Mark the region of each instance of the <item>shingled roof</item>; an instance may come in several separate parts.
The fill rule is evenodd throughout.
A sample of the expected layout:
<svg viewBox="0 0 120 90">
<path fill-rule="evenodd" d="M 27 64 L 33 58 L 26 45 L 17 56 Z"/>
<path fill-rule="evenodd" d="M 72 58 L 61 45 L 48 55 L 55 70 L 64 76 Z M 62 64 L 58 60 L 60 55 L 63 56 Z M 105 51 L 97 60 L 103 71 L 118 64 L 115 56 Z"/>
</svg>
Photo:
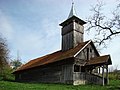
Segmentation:
<svg viewBox="0 0 120 90">
<path fill-rule="evenodd" d="M 32 60 L 22 66 L 15 71 L 14 73 L 20 71 L 28 69 L 39 66 L 51 63 L 62 60 L 69 58 L 74 57 L 75 54 L 84 48 L 86 47 L 84 46 L 87 46 L 91 41 L 90 39 L 89 41 L 83 42 L 78 45 L 74 48 L 71 49 L 67 51 L 64 51 L 60 50 L 51 54 L 46 55 L 42 57 Z"/>
</svg>

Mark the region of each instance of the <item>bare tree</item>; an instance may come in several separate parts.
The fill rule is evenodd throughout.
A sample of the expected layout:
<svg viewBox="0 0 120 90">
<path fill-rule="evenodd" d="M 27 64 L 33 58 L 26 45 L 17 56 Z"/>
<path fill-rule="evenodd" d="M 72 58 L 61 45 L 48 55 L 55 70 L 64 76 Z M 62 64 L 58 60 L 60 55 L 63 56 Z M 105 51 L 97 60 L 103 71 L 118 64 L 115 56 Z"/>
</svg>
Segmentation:
<svg viewBox="0 0 120 90">
<path fill-rule="evenodd" d="M 106 5 L 101 2 L 97 2 L 99 3 L 97 4 L 93 7 L 92 7 L 91 11 L 93 12 L 93 15 L 88 18 L 87 21 L 87 27 L 88 25 L 87 30 L 89 34 L 91 31 L 95 33 L 94 42 L 95 42 L 97 46 L 104 45 L 102 46 L 106 47 L 106 42 L 113 39 L 114 38 L 116 37 L 114 36 L 120 35 L 120 5 L 119 1 L 116 7 L 115 5 L 115 10 L 112 11 L 110 15 L 110 17 L 106 16 L 103 12 L 103 10 L 104 6 Z"/>
</svg>

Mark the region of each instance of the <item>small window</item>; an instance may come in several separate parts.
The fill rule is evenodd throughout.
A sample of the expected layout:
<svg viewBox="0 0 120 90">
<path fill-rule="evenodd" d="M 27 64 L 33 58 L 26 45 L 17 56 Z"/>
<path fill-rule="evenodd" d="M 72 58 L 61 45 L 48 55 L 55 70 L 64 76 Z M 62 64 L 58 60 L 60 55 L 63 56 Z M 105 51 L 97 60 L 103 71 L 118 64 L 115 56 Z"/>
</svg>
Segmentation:
<svg viewBox="0 0 120 90">
<path fill-rule="evenodd" d="M 80 66 L 78 65 L 74 65 L 74 72 L 80 72 Z"/>
</svg>

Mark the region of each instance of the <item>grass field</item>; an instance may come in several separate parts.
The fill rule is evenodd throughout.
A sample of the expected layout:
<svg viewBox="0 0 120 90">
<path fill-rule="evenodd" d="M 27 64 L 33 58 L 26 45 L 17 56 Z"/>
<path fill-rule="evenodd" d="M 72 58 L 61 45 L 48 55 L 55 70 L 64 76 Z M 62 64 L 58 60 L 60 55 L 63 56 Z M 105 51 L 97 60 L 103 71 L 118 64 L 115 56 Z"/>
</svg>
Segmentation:
<svg viewBox="0 0 120 90">
<path fill-rule="evenodd" d="M 6 81 L 0 81 L 0 90 L 120 90 L 120 80 L 111 80 L 109 85 L 104 86 L 96 85 L 82 85 L 76 86 L 70 85 L 56 84 L 40 84 L 42 83 L 37 84 L 23 83 L 12 82 Z"/>
</svg>

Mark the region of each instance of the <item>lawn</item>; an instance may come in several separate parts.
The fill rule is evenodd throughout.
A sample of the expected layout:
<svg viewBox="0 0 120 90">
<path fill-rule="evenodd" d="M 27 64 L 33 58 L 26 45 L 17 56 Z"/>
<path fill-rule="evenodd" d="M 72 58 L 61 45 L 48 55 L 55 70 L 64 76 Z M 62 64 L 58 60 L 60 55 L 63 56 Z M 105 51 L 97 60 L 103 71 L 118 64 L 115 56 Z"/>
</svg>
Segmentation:
<svg viewBox="0 0 120 90">
<path fill-rule="evenodd" d="M 120 90 L 120 80 L 111 80 L 109 85 L 104 86 L 96 85 L 83 85 L 75 86 L 71 85 L 57 84 L 45 84 L 37 83 L 39 84 L 24 83 L 11 82 L 7 81 L 0 81 L 0 90 Z"/>
</svg>

